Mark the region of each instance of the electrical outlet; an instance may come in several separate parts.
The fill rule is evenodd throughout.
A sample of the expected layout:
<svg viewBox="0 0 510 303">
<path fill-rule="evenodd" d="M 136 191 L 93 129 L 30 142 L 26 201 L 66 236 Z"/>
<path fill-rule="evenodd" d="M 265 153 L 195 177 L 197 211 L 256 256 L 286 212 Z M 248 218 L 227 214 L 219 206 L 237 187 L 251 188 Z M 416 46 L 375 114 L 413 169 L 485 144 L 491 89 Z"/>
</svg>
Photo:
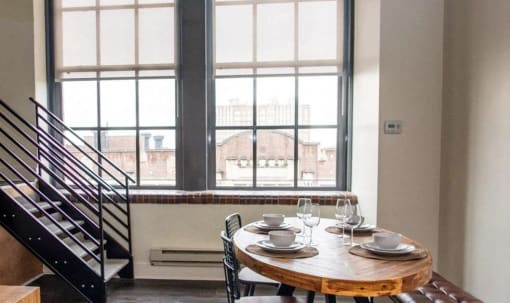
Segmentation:
<svg viewBox="0 0 510 303">
<path fill-rule="evenodd" d="M 400 134 L 402 130 L 402 121 L 398 120 L 388 120 L 384 122 L 384 133 L 387 134 Z"/>
</svg>

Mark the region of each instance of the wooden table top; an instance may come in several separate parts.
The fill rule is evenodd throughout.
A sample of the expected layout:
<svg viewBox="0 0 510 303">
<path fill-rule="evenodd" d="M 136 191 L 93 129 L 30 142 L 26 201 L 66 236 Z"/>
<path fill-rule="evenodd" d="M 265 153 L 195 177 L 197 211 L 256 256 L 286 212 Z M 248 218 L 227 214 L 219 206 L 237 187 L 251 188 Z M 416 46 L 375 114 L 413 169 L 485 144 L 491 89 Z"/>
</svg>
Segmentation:
<svg viewBox="0 0 510 303">
<path fill-rule="evenodd" d="M 412 290 L 427 283 L 432 273 L 432 258 L 429 250 L 427 258 L 409 261 L 391 261 L 371 259 L 353 255 L 348 252 L 349 246 L 344 246 L 338 236 L 325 231 L 326 227 L 334 225 L 337 221 L 330 219 L 321 218 L 321 224 L 313 229 L 313 239 L 318 245 L 319 254 L 314 257 L 299 259 L 288 259 L 267 257 L 247 252 L 245 248 L 249 245 L 266 238 L 268 236 L 253 233 L 240 229 L 234 236 L 234 241 L 237 257 L 242 264 L 263 275 L 288 285 L 327 294 L 346 296 L 372 297 L 392 295 Z M 371 233 L 354 235 L 354 243 L 362 243 L 371 241 Z M 424 246 L 406 237 L 403 237 L 403 242 L 422 247 Z M 295 226 L 302 226 L 296 218 L 288 218 L 285 220 Z"/>
</svg>

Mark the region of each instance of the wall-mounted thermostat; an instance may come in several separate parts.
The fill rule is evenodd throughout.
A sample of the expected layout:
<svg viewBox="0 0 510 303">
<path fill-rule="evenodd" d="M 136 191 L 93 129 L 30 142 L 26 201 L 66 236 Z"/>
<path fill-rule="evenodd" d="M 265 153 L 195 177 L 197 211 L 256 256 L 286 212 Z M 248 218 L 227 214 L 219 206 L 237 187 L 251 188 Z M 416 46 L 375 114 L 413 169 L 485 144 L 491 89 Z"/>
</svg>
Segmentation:
<svg viewBox="0 0 510 303">
<path fill-rule="evenodd" d="M 384 122 L 384 133 L 387 134 L 400 134 L 402 129 L 402 121 L 396 120 L 389 120 Z"/>
</svg>

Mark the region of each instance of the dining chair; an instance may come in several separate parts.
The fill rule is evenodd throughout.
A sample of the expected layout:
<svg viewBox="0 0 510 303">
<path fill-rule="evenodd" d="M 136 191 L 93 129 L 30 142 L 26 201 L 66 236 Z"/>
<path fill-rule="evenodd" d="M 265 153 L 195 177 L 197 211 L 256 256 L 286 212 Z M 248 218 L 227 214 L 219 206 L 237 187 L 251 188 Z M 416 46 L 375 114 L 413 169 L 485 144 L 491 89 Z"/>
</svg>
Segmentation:
<svg viewBox="0 0 510 303">
<path fill-rule="evenodd" d="M 224 265 L 225 283 L 227 295 L 227 302 L 230 303 L 305 303 L 305 300 L 292 296 L 247 296 L 241 297 L 240 292 L 240 281 L 238 273 L 239 273 L 240 267 L 239 263 L 235 255 L 232 239 L 227 236 L 225 231 L 221 231 L 221 236 L 224 247 L 224 257 L 223 261 Z"/>
<path fill-rule="evenodd" d="M 244 285 L 244 296 L 253 296 L 255 289 L 257 284 L 277 287 L 281 284 L 276 281 L 263 276 L 246 267 L 240 269 L 238 274 L 239 282 Z M 233 213 L 226 217 L 225 222 L 225 233 L 227 238 L 231 239 L 237 230 L 239 230 L 242 226 L 240 213 Z"/>
</svg>

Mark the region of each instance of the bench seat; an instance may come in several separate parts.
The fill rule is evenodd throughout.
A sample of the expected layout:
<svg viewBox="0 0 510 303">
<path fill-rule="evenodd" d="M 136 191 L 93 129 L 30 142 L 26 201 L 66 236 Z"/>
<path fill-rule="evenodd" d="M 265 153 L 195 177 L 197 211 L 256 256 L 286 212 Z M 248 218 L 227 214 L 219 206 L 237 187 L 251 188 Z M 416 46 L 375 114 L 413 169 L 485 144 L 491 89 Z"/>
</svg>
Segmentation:
<svg viewBox="0 0 510 303">
<path fill-rule="evenodd" d="M 447 280 L 437 273 L 434 272 L 429 283 L 412 291 L 393 296 L 390 298 L 397 303 L 474 303 L 482 303 L 484 302 Z"/>
</svg>

